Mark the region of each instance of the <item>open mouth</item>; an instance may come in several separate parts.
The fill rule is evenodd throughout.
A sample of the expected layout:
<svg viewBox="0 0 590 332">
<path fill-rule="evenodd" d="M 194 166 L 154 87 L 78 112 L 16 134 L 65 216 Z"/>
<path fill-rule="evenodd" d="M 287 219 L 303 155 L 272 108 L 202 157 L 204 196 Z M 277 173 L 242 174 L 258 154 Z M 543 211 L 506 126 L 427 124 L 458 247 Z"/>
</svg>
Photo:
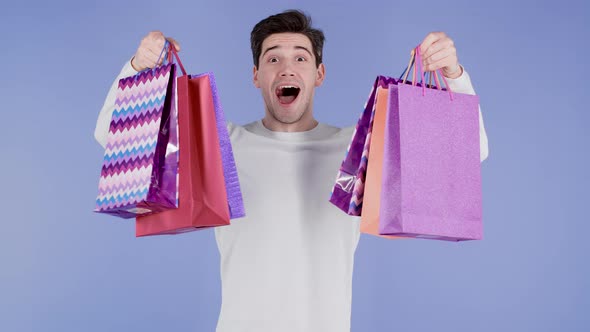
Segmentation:
<svg viewBox="0 0 590 332">
<path fill-rule="evenodd" d="M 300 88 L 296 86 L 292 85 L 282 85 L 277 88 L 275 92 L 281 104 L 291 104 L 297 97 L 300 91 Z"/>
</svg>

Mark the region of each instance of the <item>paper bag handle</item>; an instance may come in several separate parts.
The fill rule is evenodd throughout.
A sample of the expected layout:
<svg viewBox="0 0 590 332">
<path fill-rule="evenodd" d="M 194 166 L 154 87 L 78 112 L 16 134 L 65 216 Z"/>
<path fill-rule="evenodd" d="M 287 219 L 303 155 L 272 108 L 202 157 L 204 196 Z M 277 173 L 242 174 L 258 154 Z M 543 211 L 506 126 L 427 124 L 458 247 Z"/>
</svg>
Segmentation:
<svg viewBox="0 0 590 332">
<path fill-rule="evenodd" d="M 404 71 L 400 76 L 400 79 L 404 85 L 407 80 L 409 74 L 413 69 L 412 78 L 412 85 L 416 87 L 417 81 L 416 75 L 418 70 L 419 72 L 421 85 L 423 90 L 423 95 L 425 95 L 426 87 L 427 85 L 425 81 L 425 74 L 421 57 L 420 51 L 420 47 L 419 45 L 411 51 L 410 59 L 408 65 Z M 442 87 L 439 77 L 440 76 L 445 85 L 450 96 L 450 99 L 453 100 L 453 95 L 451 90 L 446 79 L 438 68 L 435 72 L 427 72 L 426 74 L 429 78 L 429 82 L 428 86 L 432 87 L 432 77 L 434 76 L 436 86 L 440 91 Z"/>
<path fill-rule="evenodd" d="M 170 50 L 168 54 L 171 59 L 171 55 L 170 54 L 174 55 L 179 66 L 180 67 L 183 74 L 185 77 L 187 74 L 187 73 L 181 61 L 175 48 L 171 45 L 169 45 L 169 48 Z M 166 42 L 169 44 L 170 44 L 168 41 Z"/>
</svg>

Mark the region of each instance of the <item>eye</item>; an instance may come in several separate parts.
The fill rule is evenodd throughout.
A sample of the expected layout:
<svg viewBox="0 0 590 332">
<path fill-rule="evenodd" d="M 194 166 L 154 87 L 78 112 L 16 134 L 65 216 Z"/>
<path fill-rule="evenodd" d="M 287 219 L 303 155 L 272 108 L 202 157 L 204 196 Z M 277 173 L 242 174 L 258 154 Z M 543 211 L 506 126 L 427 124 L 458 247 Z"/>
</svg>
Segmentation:
<svg viewBox="0 0 590 332">
<path fill-rule="evenodd" d="M 273 57 L 269 58 L 268 62 L 272 63 L 276 63 L 278 62 L 278 58 L 276 57 Z"/>
<path fill-rule="evenodd" d="M 296 58 L 296 61 L 301 62 L 307 61 L 306 60 L 306 58 L 302 56 L 300 56 Z"/>
</svg>

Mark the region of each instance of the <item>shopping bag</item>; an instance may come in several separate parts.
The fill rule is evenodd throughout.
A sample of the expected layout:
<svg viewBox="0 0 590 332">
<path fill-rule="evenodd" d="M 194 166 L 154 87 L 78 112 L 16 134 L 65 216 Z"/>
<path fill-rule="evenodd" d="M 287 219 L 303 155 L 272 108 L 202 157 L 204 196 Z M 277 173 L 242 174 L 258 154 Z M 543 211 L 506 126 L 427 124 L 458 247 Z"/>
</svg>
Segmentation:
<svg viewBox="0 0 590 332">
<path fill-rule="evenodd" d="M 363 233 L 391 239 L 400 237 L 379 234 L 379 215 L 381 200 L 381 192 L 385 127 L 386 118 L 388 109 L 389 87 L 392 85 L 393 79 L 389 81 L 381 80 L 381 84 L 378 85 L 375 98 L 375 112 L 370 141 L 370 152 L 367 163 L 363 207 L 361 215 L 360 231 Z"/>
<path fill-rule="evenodd" d="M 173 47 L 169 49 L 175 56 L 183 75 L 177 78 L 177 87 L 179 142 L 179 208 L 136 218 L 136 236 L 177 234 L 212 227 L 229 225 L 232 216 L 236 218 L 244 216 L 244 208 L 231 147 L 212 72 L 199 75 L 188 75 Z M 224 145 L 225 157 L 222 156 L 221 144 Z"/>
<path fill-rule="evenodd" d="M 421 83 L 389 85 L 388 108 L 385 126 L 381 191 L 379 213 L 379 234 L 386 235 L 455 241 L 482 239 L 483 234 L 481 178 L 478 107 L 479 100 L 477 96 L 452 92 L 448 89 L 432 88 L 425 83 L 418 46 L 415 50 L 416 63 L 413 72 L 420 71 Z M 438 74 L 445 81 L 444 75 L 434 72 L 435 82 Z"/>
<path fill-rule="evenodd" d="M 207 98 L 206 104 L 210 105 L 209 98 L 211 98 L 214 108 L 217 129 L 222 160 L 223 172 L 227 198 L 230 211 L 230 219 L 237 219 L 245 216 L 245 210 L 236 166 L 231 143 L 221 102 L 219 96 L 215 78 L 212 72 L 208 72 L 200 75 L 193 76 L 193 79 L 197 79 L 200 76 L 208 76 L 211 92 L 211 94 L 203 95 L 203 98 Z"/>
<path fill-rule="evenodd" d="M 175 73 L 175 64 L 169 63 L 139 73 L 133 76 L 124 78 L 119 81 L 114 111 L 111 119 L 99 184 L 99 191 L 94 212 L 109 214 L 124 218 L 132 218 L 136 216 L 160 212 L 178 207 L 177 201 L 178 145 L 174 79 Z"/>
<path fill-rule="evenodd" d="M 385 235 L 379 234 L 379 222 L 381 198 L 381 194 L 383 162 L 383 155 L 385 135 L 385 126 L 389 102 L 389 89 L 391 85 L 411 83 L 407 79 L 410 72 L 414 64 L 414 54 L 413 52 L 407 67 L 397 80 L 383 76 L 377 77 L 380 83 L 377 88 L 375 99 L 375 111 L 370 140 L 371 151 L 367 159 L 367 163 L 363 207 L 361 215 L 360 231 L 363 233 L 390 239 L 399 239 L 404 237 Z M 416 81 L 415 70 L 413 81 Z"/>
<path fill-rule="evenodd" d="M 367 167 L 367 159 L 370 152 L 370 142 L 375 110 L 375 103 L 376 91 L 378 86 L 396 82 L 396 80 L 385 76 L 379 76 L 375 81 L 363 110 L 357 124 L 343 161 L 336 177 L 335 183 L 332 189 L 329 201 L 347 214 L 355 216 L 360 216 L 362 212 L 364 195 L 365 178 Z"/>
</svg>

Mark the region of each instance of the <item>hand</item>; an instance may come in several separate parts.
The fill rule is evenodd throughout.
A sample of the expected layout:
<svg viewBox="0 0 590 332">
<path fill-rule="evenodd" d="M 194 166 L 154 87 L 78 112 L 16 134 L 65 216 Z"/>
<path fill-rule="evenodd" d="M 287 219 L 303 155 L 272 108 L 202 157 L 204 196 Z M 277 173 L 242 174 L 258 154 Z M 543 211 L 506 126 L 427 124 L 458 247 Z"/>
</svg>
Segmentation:
<svg viewBox="0 0 590 332">
<path fill-rule="evenodd" d="M 448 78 L 457 78 L 462 75 L 463 70 L 462 69 L 458 62 L 457 53 L 452 39 L 443 32 L 432 32 L 428 34 L 420 45 L 420 51 L 422 56 L 422 60 L 425 72 L 430 71 L 434 71 L 438 69 L 442 69 L 442 74 Z"/>
<path fill-rule="evenodd" d="M 167 39 L 175 47 L 176 51 L 180 51 L 180 44 L 171 37 L 166 38 L 162 32 L 158 31 L 152 31 L 143 38 L 134 56 L 131 61 L 131 64 L 134 69 L 139 72 L 147 68 L 153 68 L 163 63 L 165 55 L 163 55 L 158 62 L 158 60 Z"/>
</svg>

